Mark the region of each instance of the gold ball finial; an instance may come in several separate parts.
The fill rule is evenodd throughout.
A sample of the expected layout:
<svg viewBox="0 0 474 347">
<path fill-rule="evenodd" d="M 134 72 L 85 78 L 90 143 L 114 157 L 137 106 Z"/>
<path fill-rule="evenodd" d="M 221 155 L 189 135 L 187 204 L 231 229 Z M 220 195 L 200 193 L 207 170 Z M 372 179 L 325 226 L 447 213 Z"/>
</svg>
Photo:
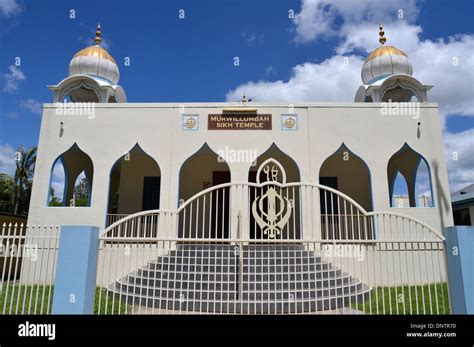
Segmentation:
<svg viewBox="0 0 474 347">
<path fill-rule="evenodd" d="M 94 39 L 94 40 L 97 46 L 98 45 L 99 45 L 102 40 L 100 36 L 101 36 L 101 30 L 100 32 L 101 27 L 100 26 L 100 22 L 99 22 L 97 27 L 96 36 Z"/>
<path fill-rule="evenodd" d="M 386 41 L 386 39 L 384 35 L 383 27 L 381 24 L 379 27 L 379 37 L 380 35 L 379 41 L 381 45 L 384 45 Z"/>
</svg>

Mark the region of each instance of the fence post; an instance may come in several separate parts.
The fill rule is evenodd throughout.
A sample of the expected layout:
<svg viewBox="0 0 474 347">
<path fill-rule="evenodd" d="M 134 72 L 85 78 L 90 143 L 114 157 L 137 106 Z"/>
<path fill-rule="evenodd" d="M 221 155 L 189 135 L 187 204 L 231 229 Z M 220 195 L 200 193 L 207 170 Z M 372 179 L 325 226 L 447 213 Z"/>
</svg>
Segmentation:
<svg viewBox="0 0 474 347">
<path fill-rule="evenodd" d="M 451 303 L 451 311 L 455 314 L 474 314 L 474 227 L 466 226 L 455 226 L 445 228 L 447 266 Z"/>
<path fill-rule="evenodd" d="M 52 314 L 93 314 L 96 280 L 99 236 L 99 228 L 92 226 L 62 226 L 60 232 L 59 251 L 57 263 L 54 292 Z"/>
</svg>

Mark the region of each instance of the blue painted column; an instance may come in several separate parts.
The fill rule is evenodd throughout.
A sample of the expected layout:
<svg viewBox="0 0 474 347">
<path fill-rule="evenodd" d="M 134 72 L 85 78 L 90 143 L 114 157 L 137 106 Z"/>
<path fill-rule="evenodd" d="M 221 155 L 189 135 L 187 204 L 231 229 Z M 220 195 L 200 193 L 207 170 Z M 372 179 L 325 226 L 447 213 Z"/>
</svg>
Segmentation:
<svg viewBox="0 0 474 347">
<path fill-rule="evenodd" d="M 474 227 L 468 226 L 455 226 L 445 228 L 446 248 L 449 286 L 450 290 L 451 308 L 453 314 L 474 314 Z"/>
<path fill-rule="evenodd" d="M 57 262 L 52 311 L 53 314 L 92 314 L 93 310 L 95 291 L 98 253 L 99 231 L 99 227 L 87 226 L 62 226 L 60 231 L 59 250 Z"/>
</svg>

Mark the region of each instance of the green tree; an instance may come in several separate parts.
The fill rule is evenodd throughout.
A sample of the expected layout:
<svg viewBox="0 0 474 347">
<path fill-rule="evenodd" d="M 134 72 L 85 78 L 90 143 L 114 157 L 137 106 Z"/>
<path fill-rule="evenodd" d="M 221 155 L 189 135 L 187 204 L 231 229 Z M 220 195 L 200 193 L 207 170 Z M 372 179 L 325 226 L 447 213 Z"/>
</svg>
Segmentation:
<svg viewBox="0 0 474 347">
<path fill-rule="evenodd" d="M 0 173 L 0 212 L 6 212 L 13 213 L 14 209 L 15 187 L 15 183 L 14 179 L 10 176 L 4 173 Z"/>
<path fill-rule="evenodd" d="M 49 206 L 62 206 L 62 202 L 59 198 L 55 196 L 55 192 L 53 187 L 51 185 L 50 190 L 50 197 Z"/>
<path fill-rule="evenodd" d="M 74 188 L 75 207 L 76 206 L 88 206 L 89 196 L 89 188 L 88 181 L 86 177 L 83 177 L 79 182 Z"/>
<path fill-rule="evenodd" d="M 37 147 L 32 147 L 27 150 L 22 146 L 20 146 L 15 155 L 16 168 L 14 176 L 15 191 L 14 196 L 14 201 L 15 201 L 13 214 L 23 213 L 21 214 L 28 214 L 29 204 L 31 194 L 32 183 L 34 172 L 37 151 Z"/>
</svg>

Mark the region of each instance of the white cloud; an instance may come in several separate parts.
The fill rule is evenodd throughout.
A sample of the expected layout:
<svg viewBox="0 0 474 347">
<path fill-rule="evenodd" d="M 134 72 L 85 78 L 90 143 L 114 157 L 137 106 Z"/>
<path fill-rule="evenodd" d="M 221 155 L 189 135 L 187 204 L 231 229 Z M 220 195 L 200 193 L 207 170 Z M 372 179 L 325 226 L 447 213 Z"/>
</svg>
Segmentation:
<svg viewBox="0 0 474 347">
<path fill-rule="evenodd" d="M 299 43 L 308 43 L 317 39 L 344 35 L 345 31 L 344 26 L 350 26 L 354 23 L 368 22 L 385 23 L 393 22 L 401 16 L 406 20 L 411 22 L 415 21 L 418 16 L 419 11 L 415 0 L 354 0 L 350 1 L 344 0 L 302 0 L 301 11 L 295 15 L 294 23 L 295 25 L 295 41 Z"/>
<path fill-rule="evenodd" d="M 262 44 L 264 41 L 264 34 L 261 34 L 243 31 L 241 34 L 242 39 L 248 44 Z"/>
<path fill-rule="evenodd" d="M 451 114 L 456 114 L 474 116 L 474 105 L 473 101 L 474 85 L 474 47 L 474 35 L 460 35 L 443 40 L 433 41 L 426 40 L 420 43 L 418 50 L 410 55 L 414 66 L 414 76 L 420 79 L 423 83 L 434 85 L 433 89 L 429 93 L 429 99 L 439 103 L 440 111 L 443 118 Z"/>
<path fill-rule="evenodd" d="M 253 34 L 251 34 L 246 40 L 248 41 L 246 42 L 251 42 L 255 40 L 256 38 L 257 37 Z"/>
<path fill-rule="evenodd" d="M 17 90 L 18 90 L 18 83 L 26 79 L 26 77 L 22 71 L 21 70 L 21 69 L 13 65 L 12 65 L 8 67 L 10 72 L 6 73 L 3 76 L 4 81 L 5 79 L 5 84 L 3 90 L 7 93 L 11 93 Z"/>
<path fill-rule="evenodd" d="M 265 74 L 268 75 L 276 72 L 275 71 L 275 70 L 273 66 L 272 65 L 268 66 L 265 70 Z"/>
<path fill-rule="evenodd" d="M 41 115 L 42 111 L 42 104 L 36 100 L 34 99 L 30 98 L 26 100 L 20 100 L 20 107 L 24 109 L 28 110 L 33 113 L 39 115 Z"/>
<path fill-rule="evenodd" d="M 363 50 L 367 55 L 379 46 L 378 24 L 375 22 L 362 22 L 358 23 L 347 24 L 342 27 L 340 33 L 342 40 L 336 48 L 337 54 L 343 54 L 351 52 L 356 49 Z M 411 56 L 411 53 L 420 49 L 420 45 L 419 36 L 422 32 L 422 28 L 414 24 L 410 24 L 405 21 L 400 20 L 394 22 L 386 23 L 384 26 L 385 36 L 387 40 L 386 45 L 392 45 L 401 49 Z"/>
<path fill-rule="evenodd" d="M 420 40 L 419 36 L 422 31 L 421 27 L 402 22 L 386 28 L 386 34 L 389 43 L 405 51 L 408 55 L 412 63 L 415 77 L 425 84 L 434 86 L 428 95 L 430 101 L 438 102 L 443 123 L 447 115 L 454 114 L 474 116 L 473 94 L 474 90 L 474 57 L 472 53 L 474 49 L 474 35 L 457 35 L 435 40 Z M 356 49 L 371 52 L 378 44 L 373 40 L 368 40 L 367 37 L 373 37 L 374 25 L 366 23 L 349 28 L 347 34 L 347 38 L 336 48 L 339 54 L 349 53 Z M 372 26 L 372 35 L 369 34 Z M 390 28 L 390 36 L 387 32 Z"/>
<path fill-rule="evenodd" d="M 341 1 L 303 0 L 301 12 L 295 17 L 295 42 L 300 43 L 308 43 L 314 40 L 332 37 L 338 41 L 334 54 L 321 62 L 308 62 L 294 66 L 287 81 L 250 81 L 238 86 L 226 94 L 227 101 L 238 101 L 245 90 L 249 98 L 259 101 L 353 101 L 358 86 L 362 84 L 360 74 L 366 55 L 378 46 L 378 25 L 383 22 L 388 44 L 393 45 L 405 51 L 411 59 L 415 77 L 425 84 L 434 86 L 428 95 L 430 101 L 438 102 L 443 125 L 447 116 L 456 114 L 474 117 L 474 104 L 473 100 L 474 84 L 474 35 L 465 34 L 431 40 L 421 40 L 422 27 L 415 24 L 419 11 L 414 0 L 390 0 L 386 1 L 370 0 Z M 474 129 L 465 132 L 454 134 L 445 132 L 445 144 L 447 153 L 447 160 L 451 189 L 456 190 L 474 181 Z M 459 161 L 450 160 L 453 151 L 458 151 Z M 398 20 L 398 9 L 403 9 L 405 20 Z"/>
<path fill-rule="evenodd" d="M 15 159 L 15 153 L 16 151 L 13 147 L 8 144 L 0 144 L 0 171 L 1 173 L 5 173 L 11 176 L 13 176 L 16 168 Z"/>
<path fill-rule="evenodd" d="M 359 0 L 350 3 L 335 1 L 330 4 L 324 1 L 303 1 L 300 19 L 295 21 L 296 31 L 295 40 L 303 41 L 302 36 L 306 37 L 306 41 L 313 40 L 326 34 L 319 35 L 320 27 L 312 29 L 310 17 L 318 23 L 320 15 L 333 10 L 335 14 L 325 16 L 326 20 L 330 20 L 329 36 L 333 23 L 338 22 L 340 29 L 337 34 L 339 39 L 334 55 L 319 63 L 309 62 L 293 67 L 291 78 L 287 81 L 268 82 L 264 80 L 256 82 L 249 82 L 228 92 L 226 96 L 228 100 L 238 100 L 243 90 L 247 89 L 247 95 L 257 100 L 290 101 L 352 101 L 358 87 L 361 83 L 360 72 L 366 55 L 379 45 L 378 40 L 377 23 L 368 20 L 382 18 L 387 20 L 385 35 L 388 39 L 387 43 L 398 47 L 408 54 L 412 63 L 415 77 L 425 84 L 435 86 L 429 93 L 429 100 L 439 103 L 443 124 L 446 116 L 453 114 L 474 116 L 474 105 L 472 97 L 474 90 L 474 35 L 459 35 L 433 40 L 420 40 L 421 27 L 396 18 L 398 9 L 404 9 L 404 18 L 416 18 L 419 11 L 413 1 L 406 0 L 381 2 L 369 0 Z M 302 25 L 303 16 L 308 23 Z M 336 20 L 337 16 L 342 17 L 342 22 Z M 361 57 L 359 52 L 365 52 Z"/>
<path fill-rule="evenodd" d="M 457 133 L 453 133 L 445 132 L 444 135 L 446 160 L 448 171 L 451 192 L 461 189 L 470 184 L 474 183 L 474 129 L 470 129 L 463 132 Z"/>
<path fill-rule="evenodd" d="M 62 201 L 63 197 L 64 188 L 65 180 L 65 176 L 64 169 L 62 163 L 58 161 L 55 165 L 53 169 L 52 174 L 51 186 L 53 187 L 54 191 L 55 197 Z"/>
<path fill-rule="evenodd" d="M 360 83 L 360 68 L 363 63 L 363 58 L 353 55 L 346 56 L 336 55 L 318 64 L 310 62 L 298 65 L 292 68 L 292 74 L 288 81 L 277 81 L 271 82 L 265 81 L 251 82 L 241 85 L 230 91 L 225 95 L 228 101 L 238 101 L 245 90 L 247 95 L 255 101 L 352 101 L 357 88 Z"/>
<path fill-rule="evenodd" d="M 18 1 L 14 0 L 0 0 L 0 15 L 2 15 L 8 17 L 15 15 L 20 13 L 22 9 Z"/>
</svg>

